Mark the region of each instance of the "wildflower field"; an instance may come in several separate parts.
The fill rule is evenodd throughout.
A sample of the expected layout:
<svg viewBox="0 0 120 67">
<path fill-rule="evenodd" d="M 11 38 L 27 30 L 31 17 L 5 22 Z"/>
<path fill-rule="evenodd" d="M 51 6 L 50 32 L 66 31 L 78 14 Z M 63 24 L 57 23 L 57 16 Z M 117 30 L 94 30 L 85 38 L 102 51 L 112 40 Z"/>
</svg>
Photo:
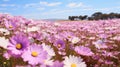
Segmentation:
<svg viewBox="0 0 120 67">
<path fill-rule="evenodd" d="M 0 67 L 120 67 L 120 19 L 101 20 L 97 21 L 85 21 L 83 22 L 79 21 L 75 21 L 73 22 L 69 21 L 65 22 L 65 21 L 60 22 L 54 21 L 56 22 L 46 21 L 40 21 L 28 19 L 25 18 L 20 16 L 14 16 L 7 14 L 0 14 Z"/>
</svg>

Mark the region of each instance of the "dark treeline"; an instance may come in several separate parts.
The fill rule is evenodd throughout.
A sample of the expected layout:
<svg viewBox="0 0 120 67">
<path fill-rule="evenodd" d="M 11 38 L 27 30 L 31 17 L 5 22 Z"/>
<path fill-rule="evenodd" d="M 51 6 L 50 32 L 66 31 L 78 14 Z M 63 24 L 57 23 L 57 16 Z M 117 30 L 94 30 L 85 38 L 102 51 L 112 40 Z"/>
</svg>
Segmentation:
<svg viewBox="0 0 120 67">
<path fill-rule="evenodd" d="M 97 12 L 93 14 L 89 17 L 87 15 L 81 16 L 83 15 L 77 16 L 69 16 L 68 19 L 71 20 L 105 20 L 109 19 L 120 18 L 120 14 L 118 13 L 112 13 L 106 14 L 101 12 Z"/>
</svg>

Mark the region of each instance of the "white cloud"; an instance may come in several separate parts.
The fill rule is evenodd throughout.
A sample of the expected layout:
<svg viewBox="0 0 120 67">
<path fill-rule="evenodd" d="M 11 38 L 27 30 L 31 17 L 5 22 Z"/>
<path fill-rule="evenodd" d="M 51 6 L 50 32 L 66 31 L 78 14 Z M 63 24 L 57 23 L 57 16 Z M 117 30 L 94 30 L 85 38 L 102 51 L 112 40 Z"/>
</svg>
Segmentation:
<svg viewBox="0 0 120 67">
<path fill-rule="evenodd" d="M 2 0 L 5 2 L 11 1 L 9 0 Z"/>
<path fill-rule="evenodd" d="M 24 8 L 33 7 L 39 10 L 43 10 L 44 9 L 43 6 L 49 6 L 47 7 L 51 6 L 51 7 L 60 5 L 61 4 L 63 3 L 59 2 L 54 2 L 50 3 L 43 1 L 42 1 L 38 3 L 29 3 L 24 5 Z M 42 8 L 41 9 L 41 7 L 42 7 Z"/>
<path fill-rule="evenodd" d="M 76 3 L 72 2 L 74 3 L 70 3 L 66 6 L 72 8 L 80 7 L 83 7 L 83 3 L 82 2 L 78 3 Z"/>
<path fill-rule="evenodd" d="M 37 5 L 37 3 L 31 3 L 29 4 L 25 4 L 25 8 L 29 7 L 33 7 Z"/>
<path fill-rule="evenodd" d="M 0 8 L 0 10 L 6 10 L 8 8 Z"/>
<path fill-rule="evenodd" d="M 44 15 L 56 14 L 60 14 L 67 13 L 74 11 L 75 10 L 67 9 L 62 10 L 60 9 L 55 9 L 42 13 Z"/>
<path fill-rule="evenodd" d="M 112 7 L 110 8 L 84 8 L 83 11 L 108 11 L 112 10 L 117 9 L 116 7 Z"/>
<path fill-rule="evenodd" d="M 0 7 L 6 7 L 10 6 L 11 7 L 15 7 L 17 5 L 13 4 L 0 4 Z"/>
<path fill-rule="evenodd" d="M 6 4 L 0 4 L 1 7 L 5 7 L 9 5 Z"/>
<path fill-rule="evenodd" d="M 25 4 L 24 8 L 27 8 L 32 7 L 38 10 L 44 10 L 46 8 L 42 7 L 41 6 L 39 3 L 28 3 L 30 4 Z"/>
<path fill-rule="evenodd" d="M 57 6 L 63 3 L 60 2 L 55 2 L 51 3 L 45 2 L 40 2 L 41 5 L 46 6 Z"/>
<path fill-rule="evenodd" d="M 37 10 L 44 10 L 46 8 L 42 7 L 38 7 Z"/>
</svg>

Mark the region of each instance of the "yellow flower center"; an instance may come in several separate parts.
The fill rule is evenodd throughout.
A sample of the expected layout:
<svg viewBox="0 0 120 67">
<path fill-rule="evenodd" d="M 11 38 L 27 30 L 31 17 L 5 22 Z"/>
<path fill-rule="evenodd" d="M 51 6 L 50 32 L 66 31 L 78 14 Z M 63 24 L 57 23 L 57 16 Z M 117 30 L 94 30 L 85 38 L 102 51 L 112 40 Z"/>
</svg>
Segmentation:
<svg viewBox="0 0 120 67">
<path fill-rule="evenodd" d="M 19 49 L 23 48 L 22 47 L 22 45 L 20 44 L 16 44 L 16 48 Z"/>
<path fill-rule="evenodd" d="M 68 36 L 68 38 L 71 38 L 71 36 Z"/>
<path fill-rule="evenodd" d="M 31 55 L 34 57 L 38 56 L 38 53 L 34 51 L 33 51 Z"/>
<path fill-rule="evenodd" d="M 11 26 L 10 24 L 9 28 L 13 28 L 12 24 Z"/>
<path fill-rule="evenodd" d="M 8 64 L 5 62 L 3 62 L 3 64 Z"/>
<path fill-rule="evenodd" d="M 61 44 L 56 45 L 58 46 L 59 49 L 61 46 Z"/>
<path fill-rule="evenodd" d="M 72 62 L 71 67 L 77 67 L 75 63 L 73 63 Z"/>
</svg>

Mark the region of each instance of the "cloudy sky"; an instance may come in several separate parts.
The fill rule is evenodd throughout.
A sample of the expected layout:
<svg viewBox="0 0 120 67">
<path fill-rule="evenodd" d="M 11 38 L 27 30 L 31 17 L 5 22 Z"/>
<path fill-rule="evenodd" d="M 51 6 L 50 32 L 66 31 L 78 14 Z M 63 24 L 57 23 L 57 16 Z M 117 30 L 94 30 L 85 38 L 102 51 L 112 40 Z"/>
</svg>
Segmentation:
<svg viewBox="0 0 120 67">
<path fill-rule="evenodd" d="M 17 15 L 18 17 L 18 15 L 23 16 L 27 18 L 36 19 L 67 19 L 69 15 L 70 16 L 77 15 L 77 16 L 82 15 L 90 15 L 94 13 L 94 12 L 98 12 L 99 11 L 105 13 L 115 12 L 120 13 L 120 0 L 0 0 L 0 13 L 8 13 L 13 15 Z"/>
</svg>

